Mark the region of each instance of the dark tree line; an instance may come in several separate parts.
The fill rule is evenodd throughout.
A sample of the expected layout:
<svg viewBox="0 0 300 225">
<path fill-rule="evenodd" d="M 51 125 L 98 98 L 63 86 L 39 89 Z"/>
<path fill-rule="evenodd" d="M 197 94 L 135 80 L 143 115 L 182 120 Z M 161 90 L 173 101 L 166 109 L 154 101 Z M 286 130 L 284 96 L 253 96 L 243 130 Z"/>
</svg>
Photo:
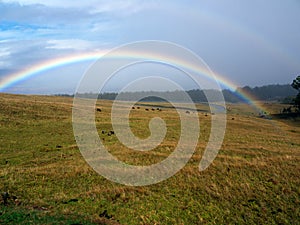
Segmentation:
<svg viewBox="0 0 300 225">
<path fill-rule="evenodd" d="M 252 96 L 258 100 L 269 101 L 281 101 L 286 98 L 293 97 L 298 93 L 288 84 L 284 85 L 280 85 L 278 84 L 276 85 L 268 85 L 260 87 L 257 87 L 251 88 L 247 86 L 242 88 L 242 92 L 247 93 Z"/>
<path fill-rule="evenodd" d="M 241 97 L 240 93 L 246 93 L 251 96 L 253 96 L 256 100 L 269 101 L 282 101 L 285 99 L 290 99 L 291 102 L 297 94 L 297 92 L 290 84 L 282 85 L 276 84 L 278 85 L 268 85 L 260 87 L 256 87 L 252 88 L 248 86 L 242 87 L 244 88 L 239 88 L 235 91 L 228 90 L 226 89 L 222 91 L 226 102 L 236 103 L 239 102 L 243 102 L 248 100 Z M 210 100 L 214 101 L 218 101 L 218 92 L 214 90 L 205 90 L 205 92 L 201 90 L 197 89 L 198 90 L 190 90 L 186 92 L 191 98 L 195 102 L 207 102 L 205 93 L 212 97 Z M 126 100 L 130 100 L 138 98 L 140 96 L 145 95 L 150 96 L 142 100 L 144 101 L 151 101 L 155 102 L 164 101 L 163 99 L 156 97 L 158 93 L 151 91 L 146 92 L 130 92 L 122 93 L 122 99 Z M 179 91 L 167 91 L 165 92 L 159 92 L 159 94 L 168 99 L 179 101 L 184 101 L 182 98 L 182 93 Z M 114 100 L 118 94 L 116 93 L 102 93 L 98 95 L 98 99 L 103 99 Z M 87 97 L 91 97 L 95 98 L 95 94 L 91 93 L 83 94 L 83 96 Z M 216 97 L 214 100 L 214 95 Z"/>
<path fill-rule="evenodd" d="M 298 93 L 296 97 L 294 99 L 294 105 L 297 110 L 300 111 L 300 76 L 299 76 L 295 79 L 294 79 L 291 85 L 294 89 L 298 91 Z"/>
</svg>

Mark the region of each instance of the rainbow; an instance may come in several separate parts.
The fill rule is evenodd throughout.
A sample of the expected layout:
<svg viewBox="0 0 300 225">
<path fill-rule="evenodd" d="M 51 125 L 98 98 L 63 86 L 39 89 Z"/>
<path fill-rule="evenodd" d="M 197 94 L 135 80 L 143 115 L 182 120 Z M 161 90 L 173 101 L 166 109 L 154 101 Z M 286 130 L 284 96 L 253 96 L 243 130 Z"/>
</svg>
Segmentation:
<svg viewBox="0 0 300 225">
<path fill-rule="evenodd" d="M 72 64 L 86 62 L 90 62 L 95 61 L 109 51 L 101 51 L 99 52 L 94 52 L 84 53 L 76 55 L 72 55 L 49 60 L 41 62 L 26 69 L 9 75 L 0 81 L 0 92 L 4 92 L 8 88 L 18 83 L 26 80 L 35 76 L 41 75 L 45 72 L 51 70 L 55 68 L 61 67 Z M 139 52 L 136 56 L 134 52 L 128 52 L 125 54 L 115 56 L 118 57 L 125 57 L 138 58 L 142 57 L 149 58 L 147 57 L 154 58 L 163 62 L 166 62 L 184 67 L 199 72 L 205 76 L 211 78 L 207 69 L 207 68 L 198 67 L 196 68 L 193 66 L 172 57 L 167 58 L 163 58 L 159 55 L 149 55 L 145 54 L 141 56 Z M 236 92 L 240 98 L 248 103 L 253 105 L 258 111 L 263 111 L 263 108 L 255 98 L 247 93 L 241 91 L 237 91 L 237 85 L 225 78 L 220 74 L 214 72 L 215 77 L 220 84 L 229 89 Z"/>
<path fill-rule="evenodd" d="M 74 55 L 66 56 L 49 60 L 38 63 L 30 67 L 18 72 L 9 75 L 0 81 L 0 92 L 2 92 L 6 89 L 18 83 L 26 80 L 32 77 L 40 75 L 44 72 L 56 68 L 68 65 L 82 62 L 86 62 L 95 60 L 105 54 L 106 52 L 102 51 L 104 52 L 98 52 L 86 53 Z"/>
</svg>

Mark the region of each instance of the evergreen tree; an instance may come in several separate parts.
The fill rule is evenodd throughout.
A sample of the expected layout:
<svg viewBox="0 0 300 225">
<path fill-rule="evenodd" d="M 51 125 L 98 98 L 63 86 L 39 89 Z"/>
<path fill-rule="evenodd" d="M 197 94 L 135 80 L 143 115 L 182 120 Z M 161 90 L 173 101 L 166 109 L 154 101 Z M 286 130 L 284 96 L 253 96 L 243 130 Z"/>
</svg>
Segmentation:
<svg viewBox="0 0 300 225">
<path fill-rule="evenodd" d="M 300 110 L 300 76 L 299 76 L 295 79 L 294 79 L 292 84 L 290 85 L 298 91 L 298 93 L 295 99 L 294 100 L 294 105 L 298 110 L 299 112 Z"/>
</svg>

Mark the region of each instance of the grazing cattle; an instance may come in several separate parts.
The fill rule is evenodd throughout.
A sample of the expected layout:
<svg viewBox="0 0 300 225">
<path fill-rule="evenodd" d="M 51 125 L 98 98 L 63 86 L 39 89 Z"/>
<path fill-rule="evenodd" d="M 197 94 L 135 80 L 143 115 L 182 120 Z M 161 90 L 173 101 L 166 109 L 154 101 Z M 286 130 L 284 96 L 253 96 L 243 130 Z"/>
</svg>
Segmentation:
<svg viewBox="0 0 300 225">
<path fill-rule="evenodd" d="M 290 107 L 286 108 L 285 107 L 282 111 L 282 113 L 292 113 L 292 108 Z"/>
<path fill-rule="evenodd" d="M 97 108 L 97 112 L 101 112 L 102 110 L 99 108 Z"/>
<path fill-rule="evenodd" d="M 190 114 L 190 111 L 186 111 L 187 114 Z"/>
<path fill-rule="evenodd" d="M 101 133 L 104 134 L 107 132 L 104 130 L 102 130 Z"/>
<path fill-rule="evenodd" d="M 132 109 L 135 109 L 135 107 L 132 107 Z"/>
<path fill-rule="evenodd" d="M 153 108 L 150 110 L 155 111 L 155 109 Z"/>
<path fill-rule="evenodd" d="M 140 109 L 140 107 L 137 107 L 137 109 Z"/>
<path fill-rule="evenodd" d="M 108 136 L 114 135 L 116 133 L 113 131 L 109 131 L 108 134 Z"/>
<path fill-rule="evenodd" d="M 149 111 L 149 109 L 147 108 L 144 110 Z"/>
</svg>

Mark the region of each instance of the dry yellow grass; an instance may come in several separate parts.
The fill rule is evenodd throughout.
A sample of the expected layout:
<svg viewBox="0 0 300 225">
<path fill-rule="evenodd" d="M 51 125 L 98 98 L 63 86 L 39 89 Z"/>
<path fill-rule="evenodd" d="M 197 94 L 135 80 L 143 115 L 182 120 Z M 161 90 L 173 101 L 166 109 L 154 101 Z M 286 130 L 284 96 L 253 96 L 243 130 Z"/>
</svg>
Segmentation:
<svg viewBox="0 0 300 225">
<path fill-rule="evenodd" d="M 187 165 L 179 172 L 169 179 L 157 184 L 144 187 L 130 187 L 111 182 L 100 176 L 86 163 L 77 147 L 73 134 L 71 117 L 72 109 L 72 98 L 48 96 L 29 96 L 0 94 L 0 191 L 9 192 L 11 196 L 15 196 L 17 200 L 10 199 L 9 206 L 17 205 L 18 208 L 30 209 L 43 207 L 48 210 L 41 211 L 39 216 L 56 215 L 62 214 L 66 216 L 78 215 L 89 221 L 95 221 L 106 210 L 113 220 L 125 224 L 227 224 L 231 223 L 246 224 L 250 223 L 261 224 L 271 223 L 294 224 L 299 223 L 300 175 L 300 120 L 270 120 L 259 118 L 249 106 L 241 104 L 231 104 L 227 119 L 227 129 L 222 147 L 217 157 L 207 170 L 199 173 L 198 165 L 208 140 L 210 127 L 210 116 L 202 112 L 198 112 L 201 129 L 197 150 Z M 171 108 L 162 108 L 162 111 L 145 111 L 152 106 L 142 105 L 137 109 L 131 111 L 131 128 L 137 136 L 144 138 L 149 135 L 148 123 L 150 118 L 158 116 L 166 121 L 168 132 L 162 144 L 150 152 L 138 152 L 130 150 L 121 144 L 114 135 L 101 134 L 101 130 L 111 130 L 110 117 L 111 101 L 99 101 L 96 106 L 103 110 L 96 113 L 96 121 L 100 138 L 104 138 L 104 145 L 119 159 L 134 165 L 147 165 L 158 162 L 167 157 L 176 147 L 179 135 L 180 122 L 177 112 Z M 275 112 L 282 106 L 278 104 L 268 104 L 264 106 Z M 199 104 L 198 109 L 207 110 L 207 106 Z"/>
</svg>

